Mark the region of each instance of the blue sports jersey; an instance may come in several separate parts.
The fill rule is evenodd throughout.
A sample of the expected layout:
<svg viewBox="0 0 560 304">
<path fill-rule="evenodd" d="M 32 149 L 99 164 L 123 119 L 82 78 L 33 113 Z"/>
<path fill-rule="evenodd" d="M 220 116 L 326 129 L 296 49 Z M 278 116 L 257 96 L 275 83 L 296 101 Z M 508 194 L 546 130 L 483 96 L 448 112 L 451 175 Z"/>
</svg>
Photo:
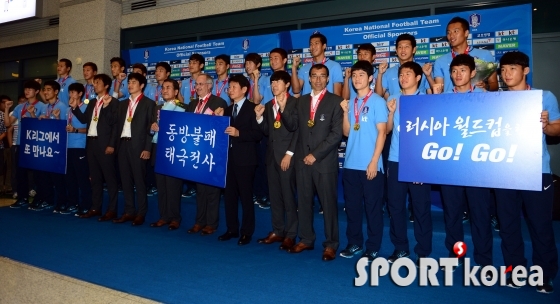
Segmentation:
<svg viewBox="0 0 560 304">
<path fill-rule="evenodd" d="M 444 92 L 451 91 L 454 86 L 450 74 L 450 65 L 453 59 L 452 51 L 438 58 L 435 62 L 433 70 L 433 78 L 443 78 L 444 82 Z M 483 50 L 475 48 L 469 49 L 469 55 L 476 59 L 480 59 L 489 62 L 495 62 L 495 59 L 491 52 L 487 50 Z"/>
</svg>

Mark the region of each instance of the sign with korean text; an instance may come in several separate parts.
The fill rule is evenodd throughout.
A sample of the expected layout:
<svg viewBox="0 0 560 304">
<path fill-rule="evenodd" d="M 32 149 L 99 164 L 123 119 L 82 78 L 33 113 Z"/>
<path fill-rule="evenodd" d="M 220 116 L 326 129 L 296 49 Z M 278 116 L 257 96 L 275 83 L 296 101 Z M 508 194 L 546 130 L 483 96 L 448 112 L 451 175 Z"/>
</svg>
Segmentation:
<svg viewBox="0 0 560 304">
<path fill-rule="evenodd" d="M 540 119 L 542 108 L 542 91 L 538 90 L 523 91 L 427 95 L 402 96 L 400 100 L 400 115 L 399 180 L 411 182 L 525 190 L 540 190 L 542 181 L 542 126 Z"/>
<path fill-rule="evenodd" d="M 19 166 L 26 168 L 56 173 L 65 174 L 66 170 L 67 134 L 66 127 L 67 123 L 65 120 L 47 119 L 39 120 L 35 118 L 25 118 L 21 120 L 21 127 L 19 135 L 21 138 L 19 153 Z"/>
<path fill-rule="evenodd" d="M 224 133 L 229 124 L 229 117 L 206 115 L 169 111 L 160 111 L 160 117 L 155 172 L 166 175 L 219 187 L 225 187 L 227 167 L 229 135 Z"/>
</svg>

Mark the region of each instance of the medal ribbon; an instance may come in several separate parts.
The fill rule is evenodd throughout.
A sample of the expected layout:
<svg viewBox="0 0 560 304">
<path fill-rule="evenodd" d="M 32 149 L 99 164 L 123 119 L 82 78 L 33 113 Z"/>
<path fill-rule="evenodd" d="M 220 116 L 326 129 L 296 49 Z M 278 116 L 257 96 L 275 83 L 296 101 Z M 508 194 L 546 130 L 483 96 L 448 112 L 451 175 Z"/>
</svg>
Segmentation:
<svg viewBox="0 0 560 304">
<path fill-rule="evenodd" d="M 54 108 L 59 101 L 57 98 L 57 101 L 53 104 L 51 105 L 50 103 L 47 107 L 47 117 L 49 117 L 50 119 L 51 114 L 54 109 Z"/>
<path fill-rule="evenodd" d="M 139 101 L 143 96 L 143 94 L 140 94 L 136 99 L 135 101 L 132 101 L 132 99 L 129 99 L 128 110 L 128 117 L 130 120 L 133 116 L 133 111 L 136 107 L 139 102 Z"/>
<path fill-rule="evenodd" d="M 58 80 L 57 78 L 57 82 L 61 85 L 62 88 L 65 82 L 69 76 L 68 74 L 66 77 L 64 77 L 61 81 L 60 76 Z"/>
<path fill-rule="evenodd" d="M 216 80 L 216 96 L 220 97 L 222 91 L 225 87 L 228 81 L 227 77 L 222 83 L 222 87 L 220 88 L 218 87 L 219 81 L 220 80 Z"/>
<path fill-rule="evenodd" d="M 199 100 L 199 103 L 195 111 L 195 114 L 202 114 L 202 110 L 203 110 L 205 106 L 208 101 L 211 94 L 210 93 L 206 95 L 202 101 Z"/>
<path fill-rule="evenodd" d="M 354 103 L 354 110 L 355 124 L 359 124 L 359 120 L 360 114 L 365 106 L 370 96 L 371 96 L 373 92 L 371 89 L 368 94 L 365 96 L 361 105 L 358 110 L 358 97 L 355 98 Z"/>
<path fill-rule="evenodd" d="M 71 125 L 72 123 L 73 116 L 72 111 L 73 110 L 69 109 L 68 114 L 68 125 Z M 83 104 L 84 103 L 80 103 L 77 108 L 79 109 Z"/>
<path fill-rule="evenodd" d="M 21 114 L 22 119 L 27 112 L 27 109 L 29 105 L 29 100 L 26 105 L 22 108 L 21 113 Z M 35 106 L 39 101 L 40 100 L 36 100 L 35 102 L 31 104 L 31 105 Z"/>
<path fill-rule="evenodd" d="M 86 97 L 84 98 L 89 99 L 90 92 L 92 91 L 93 87 L 93 85 L 87 84 L 86 83 L 85 89 Z"/>
<path fill-rule="evenodd" d="M 277 101 L 276 95 L 272 100 L 273 111 L 274 110 L 276 110 L 275 121 L 280 121 L 281 117 L 279 109 L 280 107 Z M 286 102 L 289 97 L 289 93 L 286 92 Z"/>
<path fill-rule="evenodd" d="M 315 115 L 316 111 L 324 96 L 326 92 L 326 87 L 320 94 L 316 103 L 314 107 L 313 104 L 313 97 L 310 96 L 311 100 L 310 107 L 310 120 L 314 120 Z"/>
<path fill-rule="evenodd" d="M 189 97 L 194 98 L 195 96 L 195 94 L 196 90 L 194 85 L 193 87 L 192 79 L 192 75 L 191 78 L 189 80 L 190 94 L 192 95 Z"/>
<path fill-rule="evenodd" d="M 325 56 L 321 62 L 321 64 L 323 64 L 324 65 L 329 59 Z M 317 64 L 313 61 L 312 64 L 313 65 Z"/>
<path fill-rule="evenodd" d="M 94 108 L 94 118 L 99 116 L 98 113 L 99 115 L 99 110 L 103 104 L 103 100 L 105 96 L 101 97 L 99 97 L 97 103 Z"/>
<path fill-rule="evenodd" d="M 474 87 L 471 83 L 471 86 L 468 93 L 470 93 L 474 91 Z M 454 87 L 453 90 L 454 93 L 458 93 L 457 89 Z"/>
<path fill-rule="evenodd" d="M 158 85 L 156 86 L 155 101 L 157 103 L 158 103 L 159 97 L 161 93 L 162 89 L 162 86 Z"/>
<path fill-rule="evenodd" d="M 467 47 L 463 53 L 463 54 L 467 55 L 469 54 L 469 50 L 470 48 L 468 45 Z M 452 51 L 454 50 L 451 50 L 452 58 L 454 58 L 458 55 L 456 54 L 454 54 L 456 53 Z"/>
<path fill-rule="evenodd" d="M 250 85 L 249 92 L 248 96 L 249 94 L 249 100 L 252 100 L 252 96 L 254 87 L 255 85 L 254 81 L 251 81 L 250 79 Z"/>
</svg>

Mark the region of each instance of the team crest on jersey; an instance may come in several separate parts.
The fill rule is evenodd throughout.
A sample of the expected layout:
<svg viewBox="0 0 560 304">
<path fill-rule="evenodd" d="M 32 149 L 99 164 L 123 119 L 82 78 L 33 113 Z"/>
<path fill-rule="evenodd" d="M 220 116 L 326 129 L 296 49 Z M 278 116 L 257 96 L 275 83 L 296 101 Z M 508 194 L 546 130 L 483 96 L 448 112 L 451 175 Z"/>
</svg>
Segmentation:
<svg viewBox="0 0 560 304">
<path fill-rule="evenodd" d="M 242 49 L 246 51 L 248 48 L 249 50 L 250 44 L 250 43 L 249 39 L 244 39 L 242 43 Z"/>
<path fill-rule="evenodd" d="M 149 58 L 150 54 L 149 55 L 149 50 L 146 49 L 144 52 L 144 59 L 148 60 L 147 59 Z"/>
<path fill-rule="evenodd" d="M 368 114 L 369 110 L 369 106 L 365 106 L 362 111 L 362 114 Z"/>
<path fill-rule="evenodd" d="M 481 18 L 480 14 L 477 14 L 475 13 L 469 16 L 469 20 L 470 26 L 474 28 L 478 27 L 481 23 Z"/>
</svg>

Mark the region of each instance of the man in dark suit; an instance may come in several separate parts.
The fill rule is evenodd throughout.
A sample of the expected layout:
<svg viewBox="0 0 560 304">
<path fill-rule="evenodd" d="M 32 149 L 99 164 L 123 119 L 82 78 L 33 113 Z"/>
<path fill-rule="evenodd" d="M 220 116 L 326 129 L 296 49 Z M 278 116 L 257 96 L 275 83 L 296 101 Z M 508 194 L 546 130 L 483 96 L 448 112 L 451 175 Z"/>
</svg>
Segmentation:
<svg viewBox="0 0 560 304">
<path fill-rule="evenodd" d="M 113 220 L 114 223 L 123 223 L 129 221 L 133 221 L 132 225 L 136 226 L 143 225 L 147 211 L 147 200 L 146 177 L 147 163 L 150 158 L 152 139 L 150 132 L 152 123 L 156 120 L 153 116 L 155 104 L 156 102 L 144 96 L 142 92 L 147 82 L 145 77 L 138 73 L 131 73 L 128 77 L 128 88 L 130 95 L 128 102 L 121 102 L 119 105 L 118 118 L 118 129 L 120 133 L 120 139 L 118 149 L 118 160 L 125 201 L 125 207 L 124 214 L 118 219 Z M 135 207 L 135 191 L 134 187 L 136 187 L 137 201 L 138 208 Z"/>
<path fill-rule="evenodd" d="M 312 93 L 301 96 L 292 112 L 284 111 L 281 116 L 283 122 L 288 130 L 293 131 L 299 128 L 299 132 L 295 153 L 295 165 L 298 196 L 298 213 L 300 242 L 290 249 L 290 253 L 299 253 L 305 250 L 313 250 L 316 236 L 313 227 L 313 204 L 314 190 L 316 191 L 324 211 L 324 227 L 326 239 L 323 243 L 324 250 L 322 259 L 326 261 L 334 260 L 339 244 L 338 217 L 337 206 L 337 190 L 338 160 L 337 149 L 342 137 L 342 131 L 343 113 L 339 103 L 344 99 L 325 90 L 329 79 L 329 70 L 324 64 L 314 64 L 309 71 Z"/>
<path fill-rule="evenodd" d="M 107 93 L 111 84 L 111 78 L 105 74 L 98 74 L 94 76 L 93 85 L 97 98 L 92 100 L 83 100 L 88 105 L 84 113 L 79 109 L 77 100 L 74 100 L 70 105 L 74 117 L 78 119 L 81 123 L 87 123 L 87 133 L 86 150 L 90 173 L 92 192 L 92 207 L 87 213 L 80 215 L 80 218 L 90 218 L 94 216 L 100 216 L 103 202 L 103 183 L 105 179 L 107 185 L 109 197 L 109 205 L 105 214 L 97 220 L 102 221 L 106 221 L 117 217 L 118 190 L 117 177 L 115 169 L 115 148 L 118 135 L 117 126 L 118 105 L 119 101 Z"/>
<path fill-rule="evenodd" d="M 268 145 L 266 155 L 266 164 L 271 205 L 271 214 L 273 231 L 266 237 L 257 241 L 262 244 L 270 244 L 276 242 L 282 242 L 280 249 L 287 250 L 294 246 L 297 233 L 298 222 L 297 215 L 297 208 L 294 195 L 295 182 L 294 165 L 293 157 L 298 136 L 297 131 L 289 132 L 281 122 L 282 111 L 292 111 L 298 100 L 288 94 L 291 76 L 285 71 L 275 71 L 270 78 L 271 86 L 274 98 L 264 105 L 260 104 L 255 107 L 256 119 L 264 134 L 268 139 Z"/>
<path fill-rule="evenodd" d="M 221 193 L 221 188 L 199 183 L 196 183 L 196 190 L 197 210 L 196 214 L 195 225 L 186 232 L 193 234 L 199 232 L 203 235 L 209 235 L 215 232 L 219 223 L 219 204 Z M 196 93 L 199 98 L 195 101 L 191 101 L 187 108 L 187 112 L 199 114 L 214 115 L 214 111 L 219 108 L 225 109 L 228 106 L 225 100 L 212 94 L 213 79 L 207 74 L 200 74 L 196 79 Z"/>
<path fill-rule="evenodd" d="M 220 108 L 216 110 L 216 115 L 222 115 L 231 117 L 231 124 L 225 131 L 230 137 L 228 156 L 225 195 L 225 207 L 227 231 L 218 240 L 225 241 L 238 237 L 241 231 L 241 236 L 238 241 L 238 245 L 245 245 L 250 242 L 255 228 L 255 220 L 254 205 L 252 199 L 252 187 L 257 161 L 256 152 L 257 144 L 262 137 L 262 132 L 256 120 L 255 109 L 255 104 L 251 103 L 246 97 L 250 85 L 248 80 L 242 75 L 237 74 L 230 77 L 228 94 L 233 104 L 224 110 Z M 241 229 L 239 229 L 238 204 L 240 198 L 243 211 Z"/>
</svg>

